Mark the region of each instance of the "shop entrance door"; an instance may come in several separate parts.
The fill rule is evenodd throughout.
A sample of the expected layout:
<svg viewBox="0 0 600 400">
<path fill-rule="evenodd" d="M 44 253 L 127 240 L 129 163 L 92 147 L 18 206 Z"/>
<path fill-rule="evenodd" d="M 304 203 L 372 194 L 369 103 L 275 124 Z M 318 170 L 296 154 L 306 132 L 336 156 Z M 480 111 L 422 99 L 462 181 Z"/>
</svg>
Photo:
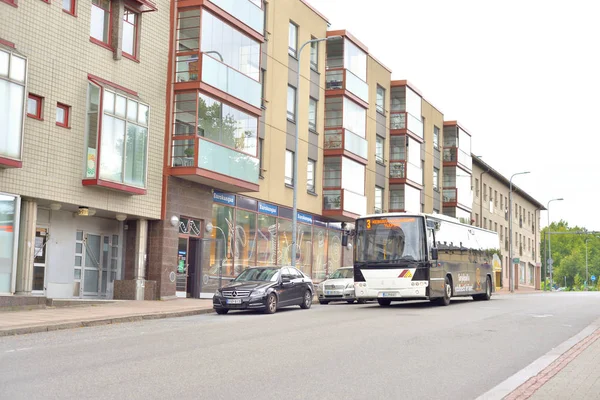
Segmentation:
<svg viewBox="0 0 600 400">
<path fill-rule="evenodd" d="M 74 276 L 75 282 L 74 297 L 90 297 L 113 298 L 113 289 L 118 270 L 118 248 L 119 242 L 118 235 L 102 235 L 78 231 L 77 236 L 75 262 L 75 271 Z"/>
<path fill-rule="evenodd" d="M 102 237 L 99 235 L 88 233 L 84 235 L 84 259 L 83 272 L 81 277 L 82 295 L 85 296 L 99 296 L 99 291 L 100 273 L 102 241 Z"/>
<path fill-rule="evenodd" d="M 33 274 L 32 293 L 43 295 L 45 292 L 46 264 L 47 255 L 46 254 L 46 247 L 48 240 L 48 227 L 36 227 L 36 234 L 34 246 L 34 261 Z"/>
</svg>

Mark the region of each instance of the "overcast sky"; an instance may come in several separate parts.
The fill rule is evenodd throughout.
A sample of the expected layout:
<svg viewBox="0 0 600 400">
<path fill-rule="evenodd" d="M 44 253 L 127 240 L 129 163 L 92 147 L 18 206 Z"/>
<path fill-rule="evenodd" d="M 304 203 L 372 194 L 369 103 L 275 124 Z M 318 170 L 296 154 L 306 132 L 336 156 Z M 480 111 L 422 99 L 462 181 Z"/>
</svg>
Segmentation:
<svg viewBox="0 0 600 400">
<path fill-rule="evenodd" d="M 516 176 L 512 181 L 546 206 L 549 199 L 563 197 L 565 201 L 551 202 L 551 221 L 567 220 L 571 226 L 577 225 L 600 232 L 600 133 L 598 117 L 600 112 L 600 1 L 508 0 L 496 2 L 473 0 L 310 0 L 307 1 L 328 18 L 332 29 L 347 29 L 366 45 L 372 55 L 392 70 L 392 79 L 407 79 L 421 91 L 425 98 L 444 113 L 445 120 L 459 120 L 473 136 L 472 153 L 483 156 L 484 161 L 509 178 L 515 172 L 532 171 L 530 175 Z M 542 212 L 542 227 L 547 225 L 547 213 Z"/>
</svg>

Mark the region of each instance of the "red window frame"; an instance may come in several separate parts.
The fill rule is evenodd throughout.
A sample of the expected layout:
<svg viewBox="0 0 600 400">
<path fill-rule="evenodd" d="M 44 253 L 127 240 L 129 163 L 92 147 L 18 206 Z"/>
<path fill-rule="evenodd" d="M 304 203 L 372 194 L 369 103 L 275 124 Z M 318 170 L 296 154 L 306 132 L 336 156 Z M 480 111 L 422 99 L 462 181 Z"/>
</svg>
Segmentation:
<svg viewBox="0 0 600 400">
<path fill-rule="evenodd" d="M 18 8 L 17 1 L 15 0 L 0 0 L 0 2 L 2 2 L 12 6 L 16 8 L 17 6 Z"/>
<path fill-rule="evenodd" d="M 134 29 L 133 42 L 133 54 L 128 53 L 122 49 L 122 54 L 127 58 L 133 59 L 133 60 L 137 61 L 138 57 L 138 39 L 139 19 L 141 14 L 132 9 L 125 7 L 123 17 L 123 27 L 126 24 L 133 25 Z M 132 13 L 135 17 L 135 21 L 133 24 L 128 21 L 127 18 Z"/>
<path fill-rule="evenodd" d="M 70 4 L 70 8 L 69 9 L 65 9 L 64 6 L 64 0 L 62 0 L 63 2 L 62 8 L 64 12 L 70 15 L 75 16 L 76 16 L 76 1 L 78 0 L 68 0 Z"/>
<path fill-rule="evenodd" d="M 102 6 L 96 5 L 92 0 L 91 7 L 96 7 L 101 9 L 108 13 L 108 29 L 107 42 L 100 40 L 90 36 L 90 41 L 101 46 L 106 48 L 112 51 L 112 13 L 112 1 L 109 1 L 109 6 L 108 10 L 101 7 Z"/>
<path fill-rule="evenodd" d="M 43 101 L 43 97 L 30 93 L 28 94 L 27 109 L 27 116 L 34 119 L 43 120 L 42 113 Z M 36 101 L 36 103 L 37 101 L 35 114 L 33 114 L 29 113 L 29 101 L 30 99 Z"/>
<path fill-rule="evenodd" d="M 62 109 L 64 112 L 64 122 L 60 122 L 57 120 L 55 125 L 66 128 L 70 128 L 70 106 L 67 105 L 59 102 L 57 104 L 57 109 Z"/>
</svg>

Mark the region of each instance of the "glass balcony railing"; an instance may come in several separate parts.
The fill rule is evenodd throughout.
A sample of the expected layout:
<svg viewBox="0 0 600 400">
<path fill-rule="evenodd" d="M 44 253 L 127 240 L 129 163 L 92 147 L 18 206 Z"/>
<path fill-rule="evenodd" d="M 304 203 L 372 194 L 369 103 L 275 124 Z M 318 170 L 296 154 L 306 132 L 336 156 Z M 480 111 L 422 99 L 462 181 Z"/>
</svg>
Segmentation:
<svg viewBox="0 0 600 400">
<path fill-rule="evenodd" d="M 198 151 L 198 162 L 197 167 L 213 172 L 216 172 L 243 181 L 258 184 L 259 174 L 259 159 L 244 153 L 201 138 L 194 139 L 181 139 L 173 140 L 172 153 L 172 167 L 195 167 L 194 157 Z"/>
<path fill-rule="evenodd" d="M 424 137 L 423 128 L 423 124 L 421 120 L 408 113 L 404 112 L 393 112 L 390 116 L 390 129 L 395 130 L 403 129 L 407 129 L 422 139 Z"/>
<path fill-rule="evenodd" d="M 401 129 L 406 129 L 406 113 L 402 112 L 403 113 L 391 113 L 390 118 L 390 129 L 394 130 Z"/>
<path fill-rule="evenodd" d="M 366 214 L 367 202 L 366 196 L 360 195 L 345 189 L 338 189 L 334 190 L 323 190 L 323 211 L 332 210 L 337 210 L 344 211 L 358 215 L 362 215 Z"/>
<path fill-rule="evenodd" d="M 340 129 L 328 130 L 325 133 L 324 150 L 337 150 L 344 149 L 365 159 L 368 159 L 368 142 L 363 138 L 346 129 L 345 130 Z"/>
<path fill-rule="evenodd" d="M 264 10 L 263 10 L 251 1 L 247 0 L 209 0 L 213 3 L 254 30 L 263 36 L 264 33 Z"/>
<path fill-rule="evenodd" d="M 261 83 L 243 74 L 207 55 L 203 53 L 202 58 L 202 81 L 245 102 L 258 108 L 261 108 Z"/>
<path fill-rule="evenodd" d="M 344 137 L 344 149 L 349 151 L 365 159 L 369 158 L 368 157 L 368 142 L 363 138 L 346 129 Z"/>
<path fill-rule="evenodd" d="M 353 74 L 350 70 L 346 70 L 345 73 L 346 82 L 345 83 L 346 90 L 351 92 L 362 100 L 368 103 L 368 90 L 369 92 L 368 84 Z"/>
<path fill-rule="evenodd" d="M 389 163 L 390 167 L 389 177 L 392 179 L 402 179 L 406 178 L 406 162 L 404 161 L 392 161 Z"/>
<path fill-rule="evenodd" d="M 472 157 L 459 149 L 455 147 L 450 147 L 448 148 L 444 148 L 443 153 L 443 160 L 446 162 L 457 162 L 471 170 L 472 166 Z"/>
<path fill-rule="evenodd" d="M 422 121 L 418 118 L 415 117 L 411 114 L 407 113 L 408 118 L 407 119 L 407 129 L 416 135 L 421 138 L 423 138 L 423 125 Z"/>
<path fill-rule="evenodd" d="M 340 90 L 345 89 L 352 93 L 362 100 L 368 103 L 368 84 L 359 78 L 350 71 L 346 69 L 335 69 L 326 71 L 325 83 L 326 81 L 326 90 Z"/>
<path fill-rule="evenodd" d="M 414 165 L 410 163 L 407 163 L 407 173 L 406 178 L 420 185 L 424 184 L 423 183 L 423 173 L 422 169 L 418 166 Z"/>
<path fill-rule="evenodd" d="M 454 188 L 450 188 L 452 189 L 443 189 L 443 202 L 456 202 L 457 200 L 457 190 Z"/>
<path fill-rule="evenodd" d="M 199 139 L 198 167 L 207 170 L 212 171 L 251 183 L 258 184 L 259 174 L 259 159 L 246 154 L 220 145 L 203 139 Z"/>
</svg>

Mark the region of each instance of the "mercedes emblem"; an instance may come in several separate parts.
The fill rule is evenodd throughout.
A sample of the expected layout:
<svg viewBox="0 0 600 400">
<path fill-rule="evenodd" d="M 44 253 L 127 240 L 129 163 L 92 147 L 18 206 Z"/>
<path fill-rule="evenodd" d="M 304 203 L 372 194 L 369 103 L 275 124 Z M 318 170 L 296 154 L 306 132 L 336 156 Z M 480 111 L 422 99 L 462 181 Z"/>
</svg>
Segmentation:
<svg viewBox="0 0 600 400">
<path fill-rule="evenodd" d="M 237 296 L 237 292 L 235 289 L 232 293 L 232 296 L 235 297 Z"/>
</svg>

